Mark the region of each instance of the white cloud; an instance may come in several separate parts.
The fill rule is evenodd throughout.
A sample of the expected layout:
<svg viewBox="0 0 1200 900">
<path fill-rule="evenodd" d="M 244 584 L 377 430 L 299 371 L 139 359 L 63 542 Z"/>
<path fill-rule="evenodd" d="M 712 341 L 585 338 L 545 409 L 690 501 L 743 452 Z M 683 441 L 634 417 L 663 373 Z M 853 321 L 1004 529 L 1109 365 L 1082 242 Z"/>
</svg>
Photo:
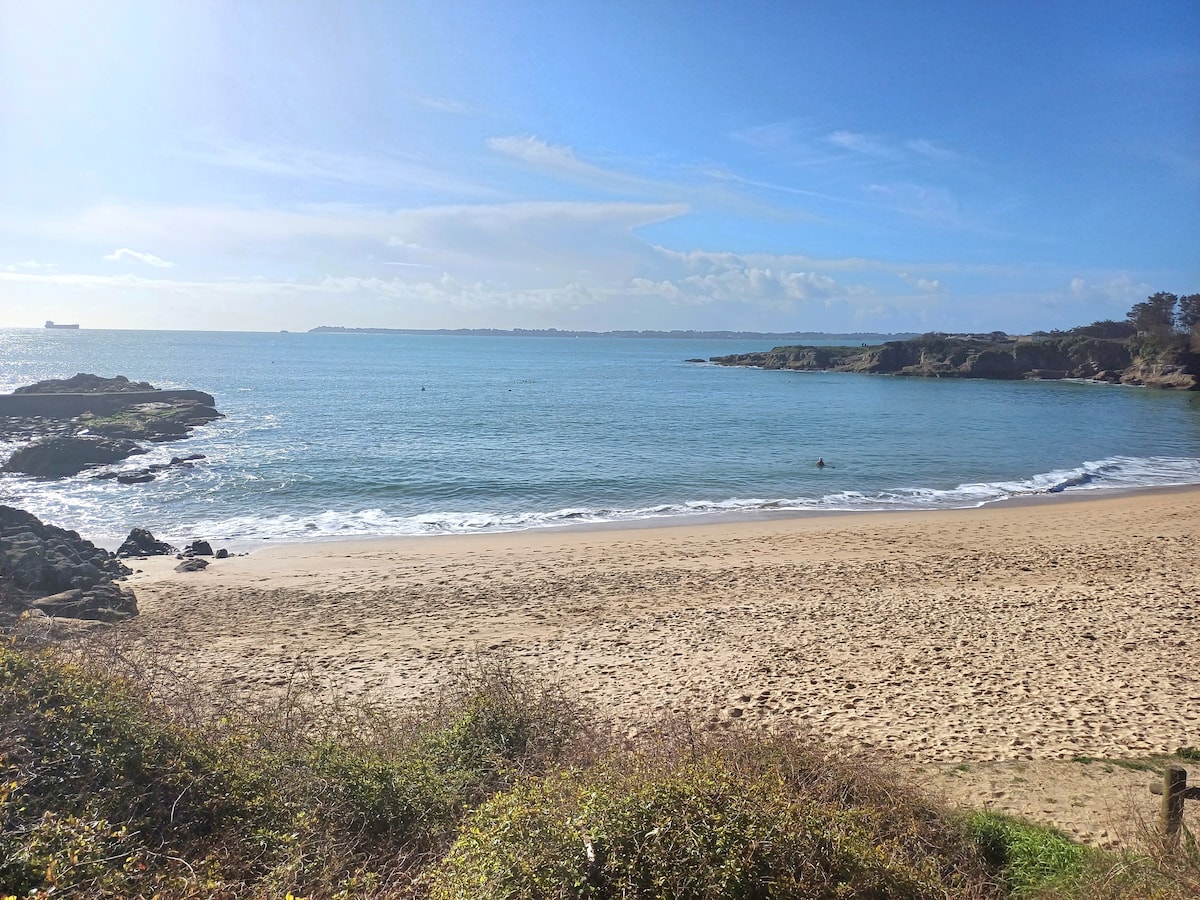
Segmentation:
<svg viewBox="0 0 1200 900">
<path fill-rule="evenodd" d="M 417 104 L 427 109 L 455 115 L 468 115 L 475 114 L 477 110 L 469 104 L 451 98 L 422 94 L 412 94 L 409 98 Z"/>
<path fill-rule="evenodd" d="M 0 270 L 10 272 L 17 272 L 22 270 L 35 271 L 52 271 L 57 267 L 53 264 L 41 263 L 33 259 L 29 259 L 24 262 L 4 265 Z"/>
<path fill-rule="evenodd" d="M 1127 273 L 1120 273 L 1097 280 L 1090 281 L 1081 276 L 1072 277 L 1069 282 L 1069 294 L 1073 301 L 1083 305 L 1098 304 L 1097 309 L 1105 309 L 1118 318 L 1122 317 L 1134 303 L 1141 302 L 1155 290 L 1147 282 L 1137 281 Z"/>
<path fill-rule="evenodd" d="M 922 292 L 929 293 L 938 293 L 942 291 L 942 285 L 940 280 L 921 277 L 911 275 L 906 272 L 899 272 L 900 279 L 912 285 Z"/>
<path fill-rule="evenodd" d="M 156 268 L 172 268 L 175 264 L 148 252 L 138 251 L 127 248 L 122 248 L 102 257 L 106 261 L 119 262 L 129 260 L 140 262 Z"/>
<path fill-rule="evenodd" d="M 923 137 L 905 141 L 904 146 L 912 152 L 937 162 L 951 162 L 961 159 L 960 154 Z"/>
<path fill-rule="evenodd" d="M 833 146 L 853 153 L 884 160 L 897 160 L 901 155 L 897 149 L 874 137 L 864 134 L 847 131 L 836 131 L 827 136 L 826 140 Z"/>
<path fill-rule="evenodd" d="M 312 205 L 292 210 L 173 206 L 140 207 L 120 206 L 97 207 L 63 219 L 33 219 L 21 223 L 21 234 L 37 236 L 58 244 L 96 245 L 116 238 L 126 245 L 108 258 L 150 260 L 127 248 L 154 242 L 195 259 L 233 255 L 241 259 L 254 259 L 256 254 L 278 259 L 306 259 L 314 252 L 360 258 L 388 246 L 419 254 L 416 262 L 485 268 L 492 263 L 509 268 L 528 258 L 552 265 L 556 256 L 568 262 L 597 256 L 596 247 L 629 249 L 642 244 L 631 235 L 635 229 L 685 214 L 690 207 L 680 203 L 587 202 L 545 202 L 437 206 L 391 210 L 341 205 Z"/>
<path fill-rule="evenodd" d="M 177 155 L 194 162 L 296 181 L 318 181 L 386 187 L 399 187 L 456 195 L 495 196 L 498 192 L 484 184 L 476 183 L 397 155 L 362 156 L 305 147 L 224 142 L 196 146 L 175 151 Z"/>
<path fill-rule="evenodd" d="M 658 181 L 594 165 L 579 158 L 571 147 L 551 144 L 532 135 L 491 137 L 487 141 L 487 146 L 495 152 L 516 160 L 539 172 L 595 187 L 624 193 L 635 192 L 649 192 L 656 195 L 681 193 L 681 186 Z"/>
</svg>

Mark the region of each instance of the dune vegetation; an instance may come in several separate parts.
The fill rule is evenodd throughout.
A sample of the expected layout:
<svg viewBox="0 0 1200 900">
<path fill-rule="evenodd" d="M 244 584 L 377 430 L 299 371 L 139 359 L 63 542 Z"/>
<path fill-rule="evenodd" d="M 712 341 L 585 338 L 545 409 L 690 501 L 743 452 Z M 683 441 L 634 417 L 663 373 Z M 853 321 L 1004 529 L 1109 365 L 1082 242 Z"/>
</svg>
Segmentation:
<svg viewBox="0 0 1200 900">
<path fill-rule="evenodd" d="M 10 639 L 0 644 L 0 897 L 315 898 L 820 898 L 1191 897 L 1200 892 L 1200 855 L 1190 834 L 1180 851 L 1111 854 L 1089 849 L 1052 830 L 985 812 L 966 814 L 941 808 L 889 772 L 886 763 L 802 737 L 700 732 L 670 722 L 632 746 L 614 737 L 563 688 L 494 659 L 479 658 L 437 700 L 400 712 L 368 703 L 348 703 L 298 673 L 286 689 L 251 706 L 231 704 L 154 669 L 141 654 L 90 645 L 86 651 L 30 646 Z"/>
</svg>

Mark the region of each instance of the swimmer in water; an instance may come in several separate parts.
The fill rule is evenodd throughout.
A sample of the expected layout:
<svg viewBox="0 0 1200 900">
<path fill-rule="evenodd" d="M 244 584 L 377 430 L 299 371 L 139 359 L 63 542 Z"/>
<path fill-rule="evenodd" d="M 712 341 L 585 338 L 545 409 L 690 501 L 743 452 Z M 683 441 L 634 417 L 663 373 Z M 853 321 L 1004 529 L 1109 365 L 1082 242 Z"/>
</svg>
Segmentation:
<svg viewBox="0 0 1200 900">
<path fill-rule="evenodd" d="M 816 466 L 819 468 L 824 468 L 826 465 L 822 457 L 817 459 Z"/>
</svg>

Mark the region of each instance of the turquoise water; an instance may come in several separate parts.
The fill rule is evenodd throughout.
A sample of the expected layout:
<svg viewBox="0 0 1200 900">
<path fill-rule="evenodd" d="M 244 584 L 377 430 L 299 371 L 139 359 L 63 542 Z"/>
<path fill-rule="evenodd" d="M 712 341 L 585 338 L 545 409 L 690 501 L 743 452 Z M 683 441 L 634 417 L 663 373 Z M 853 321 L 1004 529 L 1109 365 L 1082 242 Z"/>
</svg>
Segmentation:
<svg viewBox="0 0 1200 900">
<path fill-rule="evenodd" d="M 1031 493 L 1200 483 L 1200 405 L 1192 394 L 1065 382 L 997 382 L 768 371 L 689 364 L 685 360 L 768 348 L 763 341 L 178 332 L 0 330 L 0 392 L 44 378 L 90 372 L 210 391 L 227 418 L 124 464 L 132 469 L 194 451 L 208 455 L 194 470 L 173 470 L 148 485 L 124 485 L 82 477 L 46 482 L 15 476 L 0 477 L 0 500 L 110 545 L 137 525 L 177 543 L 198 536 L 230 543 L 374 535 L 454 533 L 685 516 L 757 516 L 782 510 L 918 509 L 975 506 Z"/>
</svg>

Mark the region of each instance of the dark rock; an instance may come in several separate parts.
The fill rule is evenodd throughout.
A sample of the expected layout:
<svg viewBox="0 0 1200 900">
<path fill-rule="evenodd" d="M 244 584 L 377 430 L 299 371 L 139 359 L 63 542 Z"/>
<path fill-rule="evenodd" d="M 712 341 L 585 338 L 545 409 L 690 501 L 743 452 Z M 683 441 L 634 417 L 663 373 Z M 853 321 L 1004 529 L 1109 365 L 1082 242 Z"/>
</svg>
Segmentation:
<svg viewBox="0 0 1200 900">
<path fill-rule="evenodd" d="M 116 475 L 116 482 L 124 484 L 134 484 L 147 483 L 153 481 L 157 477 L 154 472 L 145 470 Z"/>
<path fill-rule="evenodd" d="M 114 555 L 81 538 L 77 533 L 45 524 L 28 512 L 0 505 L 0 620 L 13 619 L 40 598 L 57 597 L 46 609 L 55 615 L 97 619 L 108 621 L 137 614 L 136 601 L 132 593 L 113 582 L 131 573 Z"/>
<path fill-rule="evenodd" d="M 88 436 L 71 436 L 44 438 L 18 449 L 0 469 L 0 471 L 17 473 L 49 478 L 58 478 L 77 474 L 85 469 L 93 466 L 113 463 L 135 455 L 147 452 L 132 441 Z"/>
<path fill-rule="evenodd" d="M 41 381 L 34 384 L 16 388 L 13 394 L 72 393 L 114 393 L 155 390 L 154 386 L 146 382 L 130 382 L 127 377 L 119 375 L 112 378 L 107 378 L 88 373 L 79 373 L 67 379 L 50 379 Z"/>
<path fill-rule="evenodd" d="M 173 457 L 169 463 L 155 463 L 146 467 L 126 472 L 109 471 L 92 475 L 96 479 L 114 479 L 123 484 L 134 484 L 145 483 L 155 480 L 156 473 L 175 468 L 192 469 L 195 464 L 189 460 L 207 458 L 202 454 L 193 454 L 187 457 Z"/>
<path fill-rule="evenodd" d="M 112 583 L 98 585 L 86 590 L 75 588 L 33 601 L 31 606 L 50 616 L 111 622 L 119 621 L 137 614 L 136 600 L 132 592 Z"/>
<path fill-rule="evenodd" d="M 216 551 L 215 556 L 216 559 L 224 559 L 228 558 L 230 554 L 225 548 L 221 548 Z"/>
<path fill-rule="evenodd" d="M 131 531 L 126 539 L 116 551 L 116 557 L 169 555 L 176 551 L 168 542 L 157 540 L 149 530 L 135 527 Z"/>
<path fill-rule="evenodd" d="M 179 399 L 169 396 L 161 400 L 130 404 L 101 415 L 85 411 L 77 420 L 90 433 L 116 438 L 124 438 L 162 442 L 177 440 L 187 436 L 192 428 L 223 417 L 217 410 L 207 403 L 191 399 Z"/>
<path fill-rule="evenodd" d="M 185 555 L 198 556 L 213 556 L 213 551 L 209 542 L 202 540 L 194 540 L 185 551 Z"/>
<path fill-rule="evenodd" d="M 175 567 L 174 571 L 184 573 L 204 570 L 209 564 L 207 560 L 195 558 L 185 560 Z"/>
<path fill-rule="evenodd" d="M 685 360 L 685 362 L 692 363 L 704 363 L 708 361 L 701 358 L 692 358 Z"/>
</svg>

